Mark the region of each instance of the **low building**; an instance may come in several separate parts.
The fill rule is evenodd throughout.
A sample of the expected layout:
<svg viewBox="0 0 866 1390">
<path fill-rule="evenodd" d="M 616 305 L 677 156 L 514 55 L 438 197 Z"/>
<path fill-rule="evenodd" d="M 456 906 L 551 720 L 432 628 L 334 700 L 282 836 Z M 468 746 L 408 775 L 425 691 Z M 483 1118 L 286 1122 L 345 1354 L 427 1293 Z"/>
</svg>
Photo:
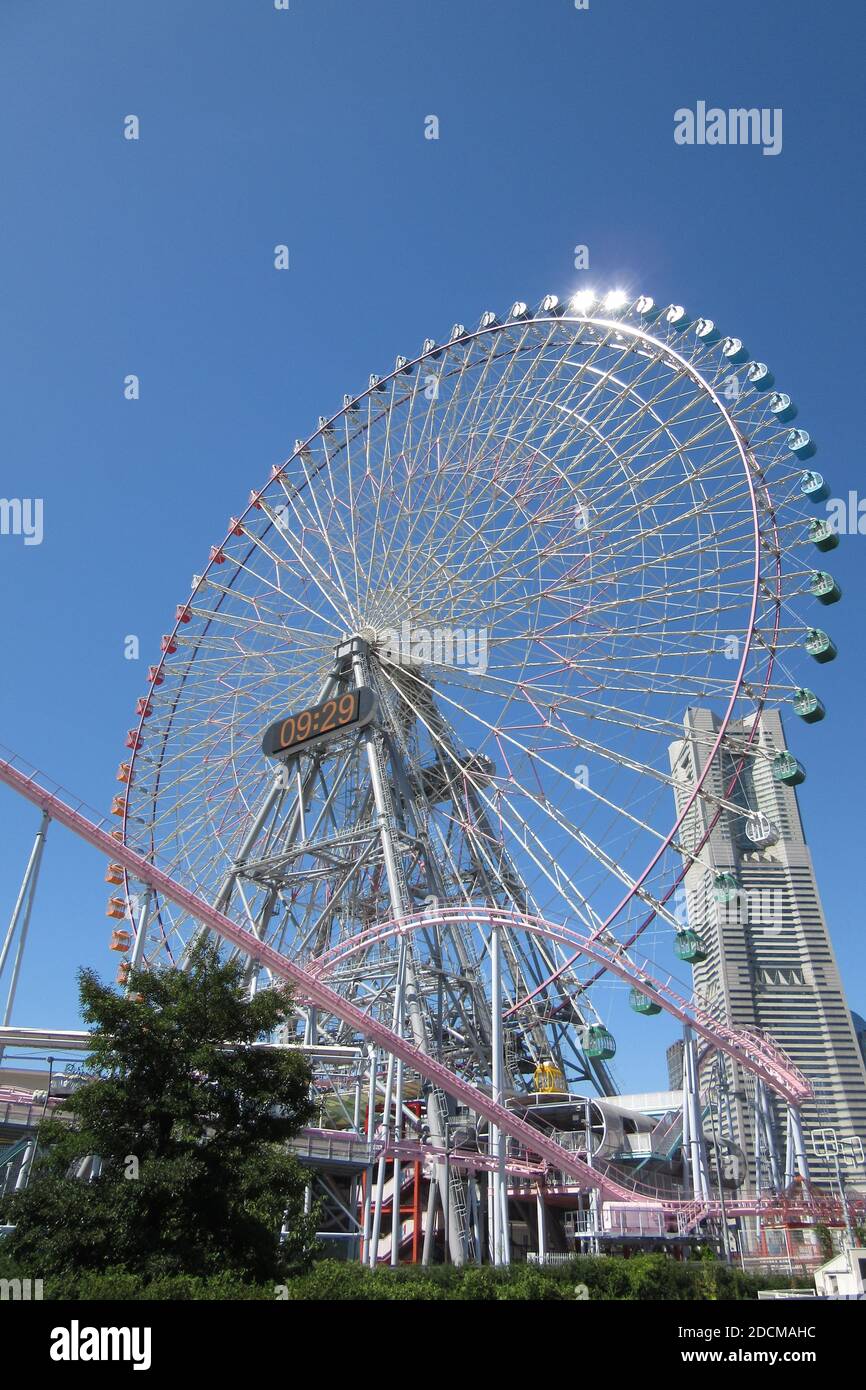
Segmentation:
<svg viewBox="0 0 866 1390">
<path fill-rule="evenodd" d="M 866 1249 L 860 1248 L 848 1249 L 842 1251 L 820 1267 L 815 1273 L 816 1290 L 819 1297 L 866 1299 Z"/>
</svg>

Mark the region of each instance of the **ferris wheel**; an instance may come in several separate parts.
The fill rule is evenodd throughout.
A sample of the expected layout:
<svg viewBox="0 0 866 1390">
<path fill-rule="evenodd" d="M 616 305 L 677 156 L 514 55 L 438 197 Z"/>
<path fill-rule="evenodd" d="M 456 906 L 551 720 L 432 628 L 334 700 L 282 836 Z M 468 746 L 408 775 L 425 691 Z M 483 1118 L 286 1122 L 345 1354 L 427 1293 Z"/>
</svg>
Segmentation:
<svg viewBox="0 0 866 1390">
<path fill-rule="evenodd" d="M 503 1003 L 508 1019 L 506 1062 L 514 1075 L 548 1065 L 610 1091 L 608 1013 L 622 987 L 597 959 L 522 928 L 528 917 L 564 922 L 610 954 L 626 956 L 640 938 L 686 962 L 700 957 L 700 941 L 683 929 L 672 902 L 677 883 L 701 859 L 715 815 L 732 812 L 755 844 L 773 835 L 764 815 L 738 792 L 744 764 L 790 786 L 803 778 L 803 766 L 758 735 L 763 710 L 787 705 L 809 723 L 824 715 L 819 697 L 800 683 L 801 667 L 836 655 L 814 614 L 840 597 L 838 584 L 817 561 L 837 541 L 812 505 L 828 495 L 822 476 L 806 468 L 815 446 L 767 367 L 707 318 L 692 319 L 681 306 L 588 293 L 460 326 L 350 396 L 252 493 L 181 602 L 128 735 L 115 806 L 124 842 L 310 970 L 330 965 L 330 983 L 370 1013 L 413 1030 L 416 1042 L 474 1079 L 488 1075 L 492 1024 L 489 933 L 478 907 L 502 910 Z M 113 866 L 110 915 L 127 919 L 133 965 L 183 964 L 200 929 L 193 919 Z M 701 767 L 684 789 L 669 754 L 694 706 L 715 712 Z M 305 1034 L 347 1041 L 343 1025 L 306 1011 Z M 370 931 L 387 921 L 412 922 L 407 938 Z"/>
</svg>

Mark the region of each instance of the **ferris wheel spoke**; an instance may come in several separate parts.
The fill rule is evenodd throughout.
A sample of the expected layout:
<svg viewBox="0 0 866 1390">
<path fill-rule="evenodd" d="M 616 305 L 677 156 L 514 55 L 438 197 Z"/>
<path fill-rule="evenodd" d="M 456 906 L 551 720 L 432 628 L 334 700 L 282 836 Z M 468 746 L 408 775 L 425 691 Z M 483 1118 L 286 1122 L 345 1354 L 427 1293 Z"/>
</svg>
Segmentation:
<svg viewBox="0 0 866 1390">
<path fill-rule="evenodd" d="M 720 812 L 751 814 L 749 786 L 701 773 L 683 819 L 669 749 L 682 740 L 685 707 L 704 704 L 724 714 L 695 738 L 708 767 L 717 753 L 767 777 L 772 748 L 749 732 L 764 707 L 792 698 L 809 626 L 805 609 L 817 560 L 808 548 L 809 512 L 786 430 L 758 390 L 729 391 L 732 368 L 721 347 L 677 330 L 675 315 L 644 323 L 639 304 L 616 312 L 523 311 L 452 336 L 353 396 L 271 475 L 213 554 L 164 648 L 124 765 L 123 834 L 212 902 L 227 891 L 237 918 L 291 957 L 326 952 L 395 912 L 391 896 L 414 906 L 433 896 L 470 908 L 478 897 L 516 910 L 558 911 L 590 932 L 663 938 L 678 925 L 668 906 L 674 874 L 706 857 L 704 825 Z M 462 923 L 420 929 L 409 950 L 422 1019 L 404 1020 L 417 1037 L 484 1080 L 489 1048 L 490 933 L 468 915 Z M 607 987 L 597 965 L 570 964 L 568 949 L 514 929 L 503 943 L 504 988 L 509 1000 L 539 994 L 517 1025 L 531 1056 L 569 1056 L 581 1070 L 580 1019 L 600 1016 L 586 990 Z M 261 753 L 262 732 L 277 718 L 315 713 L 322 689 L 352 690 L 360 682 L 373 688 L 372 723 L 287 756 L 304 778 L 274 790 L 274 769 Z M 397 944 L 391 940 L 347 957 L 336 978 L 339 990 L 391 1023 L 397 988 Z M 156 901 L 146 909 L 146 960 L 184 960 L 198 928 L 173 906 Z M 305 1007 L 305 1036 L 353 1039 L 348 1031 Z M 394 804 L 389 874 L 379 818 L 381 795 Z"/>
<path fill-rule="evenodd" d="M 512 772 L 508 779 L 511 790 L 535 803 L 573 840 L 587 850 L 609 871 L 620 877 L 623 884 L 628 887 L 634 886 L 623 873 L 585 833 L 577 829 L 560 814 L 546 796 L 539 791 L 533 791 L 520 784 Z M 503 740 L 516 752 L 526 755 L 531 764 L 536 764 L 573 784 L 573 779 L 557 765 L 541 755 L 537 748 L 531 752 L 513 733 L 488 723 L 475 714 L 477 721 L 499 740 Z M 662 841 L 662 834 L 624 808 L 615 807 L 596 791 L 586 786 L 591 798 L 617 811 L 622 819 Z M 619 766 L 642 772 L 642 767 L 621 754 L 616 754 L 599 744 L 577 739 L 574 746 L 596 753 L 609 759 Z M 668 786 L 674 785 L 672 776 L 654 770 L 654 778 Z M 445 703 L 464 715 L 468 712 L 458 702 L 445 697 Z M 419 722 L 425 722 L 423 712 L 415 710 Z M 666 910 L 659 904 L 657 909 L 661 915 L 666 915 Z"/>
</svg>

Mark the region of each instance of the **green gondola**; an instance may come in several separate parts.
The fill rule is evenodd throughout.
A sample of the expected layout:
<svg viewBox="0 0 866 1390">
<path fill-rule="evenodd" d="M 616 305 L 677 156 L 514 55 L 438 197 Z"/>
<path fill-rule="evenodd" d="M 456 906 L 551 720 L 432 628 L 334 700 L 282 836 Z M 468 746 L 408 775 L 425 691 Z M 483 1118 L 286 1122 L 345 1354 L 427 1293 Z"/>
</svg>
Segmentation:
<svg viewBox="0 0 866 1390">
<path fill-rule="evenodd" d="M 696 932 L 690 929 L 686 929 L 677 932 L 674 948 L 676 956 L 682 961 L 693 964 L 706 961 L 708 953 L 704 941 Z"/>
<path fill-rule="evenodd" d="M 787 751 L 778 753 L 774 758 L 772 764 L 772 771 L 774 780 L 789 786 L 796 786 L 805 781 L 806 775 L 805 769 L 792 753 Z"/>
<path fill-rule="evenodd" d="M 826 714 L 825 706 L 816 694 L 807 688 L 799 688 L 796 693 L 792 704 L 795 713 L 807 723 L 814 723 L 822 721 Z"/>
<path fill-rule="evenodd" d="M 835 659 L 837 655 L 837 647 L 829 636 L 823 630 L 811 628 L 808 633 L 805 645 L 807 653 L 818 663 L 825 664 Z"/>
<path fill-rule="evenodd" d="M 826 606 L 838 602 L 842 595 L 841 588 L 830 573 L 816 570 L 812 575 L 810 583 L 810 592 L 821 603 Z"/>
<path fill-rule="evenodd" d="M 727 904 L 734 899 L 739 891 L 739 886 L 736 876 L 729 872 L 719 872 L 714 876 L 713 887 L 714 898 L 718 902 Z"/>
<path fill-rule="evenodd" d="M 630 1006 L 636 1013 L 645 1016 L 658 1015 L 661 1011 L 661 1006 L 655 1001 L 635 987 L 630 990 L 629 998 Z"/>
<path fill-rule="evenodd" d="M 587 1058 L 606 1061 L 612 1059 L 616 1052 L 616 1043 L 611 1033 L 601 1025 L 590 1025 L 587 1029 L 584 1039 L 583 1050 Z"/>
<path fill-rule="evenodd" d="M 839 545 L 839 537 L 837 532 L 833 529 L 828 520 L 821 518 L 815 518 L 810 521 L 808 538 L 816 546 L 819 551 L 826 552 L 833 550 Z"/>
</svg>

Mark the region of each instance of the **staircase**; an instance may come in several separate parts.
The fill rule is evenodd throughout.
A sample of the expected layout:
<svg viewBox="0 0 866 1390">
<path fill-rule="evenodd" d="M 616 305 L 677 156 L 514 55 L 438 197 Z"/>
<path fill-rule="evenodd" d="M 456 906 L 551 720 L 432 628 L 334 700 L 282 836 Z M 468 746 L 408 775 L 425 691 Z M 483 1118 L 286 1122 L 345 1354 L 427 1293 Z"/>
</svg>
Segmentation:
<svg viewBox="0 0 866 1390">
<path fill-rule="evenodd" d="M 709 1213 L 710 1209 L 707 1203 L 703 1201 L 694 1201 L 682 1206 L 676 1213 L 677 1229 L 678 1235 L 689 1235 Z"/>
</svg>

